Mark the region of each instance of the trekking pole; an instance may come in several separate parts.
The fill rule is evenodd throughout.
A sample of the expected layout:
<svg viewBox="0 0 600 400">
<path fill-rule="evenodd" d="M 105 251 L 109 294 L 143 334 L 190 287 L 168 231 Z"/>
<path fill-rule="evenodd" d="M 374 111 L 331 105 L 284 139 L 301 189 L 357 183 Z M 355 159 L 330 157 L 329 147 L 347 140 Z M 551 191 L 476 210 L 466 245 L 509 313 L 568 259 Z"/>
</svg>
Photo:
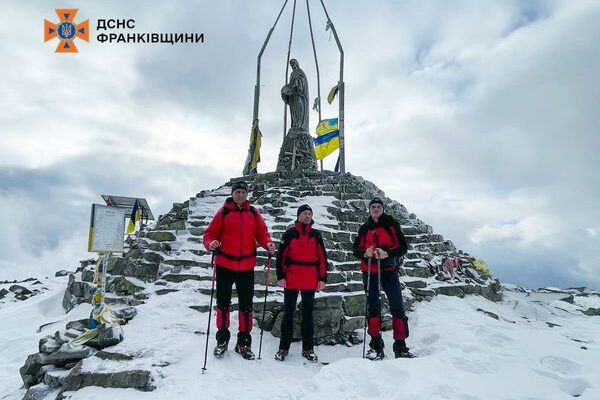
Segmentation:
<svg viewBox="0 0 600 400">
<path fill-rule="evenodd" d="M 206 370 L 208 346 L 210 332 L 210 326 L 212 311 L 213 299 L 216 276 L 216 270 L 214 261 L 216 252 L 219 250 L 214 250 L 211 257 L 212 275 L 211 293 L 209 309 L 208 326 L 207 324 L 206 341 L 204 359 L 204 365 L 202 369 L 202 375 Z"/>
<path fill-rule="evenodd" d="M 368 258 L 367 277 L 367 284 L 365 302 L 365 319 L 364 324 L 363 347 L 363 351 L 362 356 L 363 360 L 365 358 L 366 342 L 367 327 L 368 319 L 368 301 L 370 289 L 370 278 L 371 274 L 370 271 L 372 259 L 371 257 Z"/>
<path fill-rule="evenodd" d="M 261 326 L 259 346 L 258 360 L 262 359 L 261 358 L 262 345 L 264 329 L 265 314 L 266 312 L 267 298 L 269 285 L 270 275 L 270 271 L 272 255 L 268 254 L 267 267 L 265 278 L 265 287 L 266 285 L 265 296 L 263 306 Z"/>
<path fill-rule="evenodd" d="M 380 311 L 383 307 L 383 302 L 381 298 L 381 259 L 378 258 L 377 261 L 377 267 L 378 281 L 377 292 L 378 298 L 380 305 Z M 381 310 L 380 312 L 381 313 L 382 311 Z"/>
</svg>

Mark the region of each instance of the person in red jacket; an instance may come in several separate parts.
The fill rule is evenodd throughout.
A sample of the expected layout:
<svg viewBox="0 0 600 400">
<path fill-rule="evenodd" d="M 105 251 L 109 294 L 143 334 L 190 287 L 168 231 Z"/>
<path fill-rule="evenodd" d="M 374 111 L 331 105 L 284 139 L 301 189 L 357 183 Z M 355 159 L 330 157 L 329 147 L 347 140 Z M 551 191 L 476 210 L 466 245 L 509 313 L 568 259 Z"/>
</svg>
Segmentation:
<svg viewBox="0 0 600 400">
<path fill-rule="evenodd" d="M 360 267 L 362 272 L 368 307 L 368 332 L 371 338 L 366 358 L 373 360 L 378 360 L 384 357 L 384 343 L 380 333 L 381 317 L 381 306 L 378 270 L 378 262 L 380 265 L 380 279 L 381 285 L 388 299 L 392 316 L 392 322 L 394 343 L 393 347 L 395 358 L 413 358 L 404 340 L 409 336 L 407 318 L 405 314 L 396 263 L 407 251 L 407 244 L 398 221 L 384 212 L 384 204 L 382 200 L 376 197 L 371 200 L 369 204 L 370 217 L 359 229 L 353 248 L 353 254 L 361 260 Z M 370 271 L 367 271 L 370 259 Z"/>
<path fill-rule="evenodd" d="M 281 327 L 281 337 L 279 349 L 275 356 L 276 360 L 283 361 L 288 354 L 293 335 L 293 322 L 298 294 L 301 293 L 302 309 L 301 331 L 302 339 L 302 356 L 311 362 L 317 362 L 318 358 L 314 351 L 314 337 L 313 314 L 315 291 L 324 289 L 327 281 L 327 263 L 326 252 L 322 237 L 318 230 L 312 228 L 312 208 L 307 205 L 301 205 L 297 211 L 297 222 L 283 234 L 281 243 L 278 249 L 276 259 L 276 269 L 278 281 L 278 285 L 284 288 L 284 312 Z"/>
<path fill-rule="evenodd" d="M 248 186 L 244 181 L 234 182 L 232 189 L 232 196 L 227 199 L 210 223 L 203 236 L 203 242 L 206 249 L 215 252 L 214 262 L 216 270 L 217 314 L 216 323 L 218 328 L 216 335 L 217 345 L 214 350 L 214 354 L 217 358 L 221 358 L 227 349 L 230 336 L 229 328 L 230 322 L 230 308 L 232 292 L 232 286 L 235 282 L 239 304 L 238 316 L 239 320 L 239 329 L 235 351 L 240 354 L 246 359 L 254 359 L 254 354 L 251 349 L 251 332 L 253 324 L 252 305 L 254 286 L 254 270 L 256 263 L 256 242 L 272 254 L 277 250 L 269 235 L 267 227 L 261 215 L 247 200 Z"/>
</svg>

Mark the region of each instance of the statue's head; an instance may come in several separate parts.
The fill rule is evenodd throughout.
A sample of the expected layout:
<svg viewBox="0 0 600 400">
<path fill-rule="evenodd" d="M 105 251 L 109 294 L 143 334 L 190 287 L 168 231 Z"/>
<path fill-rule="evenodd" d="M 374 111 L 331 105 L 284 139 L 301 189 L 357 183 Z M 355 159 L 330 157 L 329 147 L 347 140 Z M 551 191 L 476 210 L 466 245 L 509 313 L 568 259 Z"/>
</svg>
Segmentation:
<svg viewBox="0 0 600 400">
<path fill-rule="evenodd" d="M 295 59 L 291 59 L 290 62 L 290 67 L 291 65 L 293 69 L 295 69 L 299 67 L 299 64 L 297 60 Z"/>
</svg>

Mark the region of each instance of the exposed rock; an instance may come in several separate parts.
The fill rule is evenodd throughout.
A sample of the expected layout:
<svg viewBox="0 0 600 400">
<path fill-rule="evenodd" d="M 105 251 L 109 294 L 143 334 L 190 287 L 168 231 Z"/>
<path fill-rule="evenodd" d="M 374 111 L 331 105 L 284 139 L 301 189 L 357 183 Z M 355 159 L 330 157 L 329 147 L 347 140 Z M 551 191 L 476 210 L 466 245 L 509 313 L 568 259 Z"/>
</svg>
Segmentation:
<svg viewBox="0 0 600 400">
<path fill-rule="evenodd" d="M 591 307 L 581 312 L 583 312 L 583 314 L 590 316 L 600 316 L 600 308 L 593 308 Z"/>
<path fill-rule="evenodd" d="M 163 295 L 174 292 L 178 292 L 180 290 L 178 289 L 171 289 L 165 288 L 167 289 L 160 289 L 155 291 L 156 294 L 159 295 Z"/>
<path fill-rule="evenodd" d="M 64 270 L 60 270 L 55 273 L 55 277 L 60 277 L 69 275 L 69 274 L 73 272 L 71 272 L 63 269 Z"/>
<path fill-rule="evenodd" d="M 344 310 L 347 316 L 352 317 L 360 316 L 364 316 L 366 307 L 365 294 L 361 293 L 362 294 L 356 294 L 348 295 L 344 297 Z"/>
<path fill-rule="evenodd" d="M 402 282 L 407 286 L 405 287 L 414 288 L 425 288 L 427 287 L 427 283 L 423 281 L 419 280 L 406 280 Z"/>
<path fill-rule="evenodd" d="M 105 372 L 96 372 L 82 371 L 82 363 L 76 365 L 64 379 L 62 387 L 62 391 L 73 391 L 78 390 L 84 387 L 93 386 L 97 386 L 107 388 L 133 388 L 145 391 L 154 390 L 153 381 L 150 372 L 145 370 L 128 370 Z"/>
<path fill-rule="evenodd" d="M 97 336 L 85 343 L 87 345 L 97 349 L 103 349 L 107 347 L 113 346 L 119 343 L 123 340 L 123 329 L 119 326 L 107 326 L 104 324 L 100 324 L 97 328 Z"/>
<path fill-rule="evenodd" d="M 22 286 L 18 285 L 13 285 L 9 287 L 9 291 L 14 293 L 17 295 L 29 295 L 33 294 L 33 292 L 26 288 Z"/>
<path fill-rule="evenodd" d="M 45 337 L 40 339 L 38 346 L 39 352 L 42 353 L 48 353 L 46 354 L 52 353 L 58 350 L 60 347 L 62 343 L 57 342 L 54 337 L 55 336 L 47 336 Z"/>
<path fill-rule="evenodd" d="M 59 388 L 62 384 L 66 376 L 68 375 L 69 371 L 64 369 L 54 369 L 45 373 L 43 381 L 44 383 L 52 388 Z"/>
<path fill-rule="evenodd" d="M 60 367 L 64 366 L 67 364 L 89 357 L 95 353 L 95 350 L 88 347 L 72 347 L 65 343 L 57 350 L 50 354 L 40 353 L 29 355 L 24 364 L 19 371 L 26 388 L 40 382 L 42 377 L 38 377 L 38 373 L 43 366 L 51 364 Z"/>
<path fill-rule="evenodd" d="M 445 295 L 450 296 L 464 297 L 466 295 L 465 294 L 461 288 L 462 287 L 456 286 L 439 286 L 434 289 L 437 294 Z"/>
<path fill-rule="evenodd" d="M 133 355 L 125 354 L 114 352 L 110 352 L 103 350 L 102 350 L 95 354 L 96 358 L 97 357 L 104 360 L 123 361 L 127 360 L 131 360 L 135 357 Z"/>
<path fill-rule="evenodd" d="M 189 306 L 189 308 L 200 312 L 203 313 L 208 311 L 209 309 L 209 305 L 191 305 L 193 306 Z"/>
<path fill-rule="evenodd" d="M 412 294 L 413 294 L 418 297 L 423 298 L 430 298 L 435 296 L 436 295 L 436 291 L 432 289 L 411 288 L 409 288 Z"/>
<path fill-rule="evenodd" d="M 492 312 L 487 311 L 480 308 L 477 308 L 477 311 L 481 312 L 490 317 L 494 319 L 499 320 L 499 316 L 496 314 Z"/>
<path fill-rule="evenodd" d="M 68 283 L 67 288 L 64 295 L 62 304 L 64 309 L 68 312 L 69 311 L 79 304 L 86 302 L 91 302 L 91 297 L 96 290 L 96 286 L 90 283 L 76 280 L 75 275 L 70 275 Z"/>
<path fill-rule="evenodd" d="M 152 251 L 146 251 L 148 252 L 144 252 L 143 257 L 144 260 L 149 262 L 153 264 L 158 264 L 164 260 L 164 257 L 157 253 Z"/>
<path fill-rule="evenodd" d="M 210 280 L 213 278 L 210 276 L 204 276 L 193 274 L 167 274 L 160 277 L 163 279 L 169 282 L 179 283 L 185 281 L 190 280 L 201 281 Z"/>
<path fill-rule="evenodd" d="M 52 398 L 54 393 L 58 393 L 58 390 L 44 384 L 39 384 L 28 389 L 22 400 L 42 400 Z"/>
<path fill-rule="evenodd" d="M 129 279 L 125 277 L 121 276 L 116 276 L 111 278 L 107 286 L 107 291 L 116 293 L 125 296 L 134 294 L 144 290 L 144 287 L 139 286 L 135 284 Z"/>
<path fill-rule="evenodd" d="M 164 241 L 172 242 L 176 240 L 176 238 L 174 234 L 170 232 L 166 231 L 151 231 L 146 233 L 145 237 L 149 239 L 154 240 L 158 242 L 166 242 Z"/>
</svg>

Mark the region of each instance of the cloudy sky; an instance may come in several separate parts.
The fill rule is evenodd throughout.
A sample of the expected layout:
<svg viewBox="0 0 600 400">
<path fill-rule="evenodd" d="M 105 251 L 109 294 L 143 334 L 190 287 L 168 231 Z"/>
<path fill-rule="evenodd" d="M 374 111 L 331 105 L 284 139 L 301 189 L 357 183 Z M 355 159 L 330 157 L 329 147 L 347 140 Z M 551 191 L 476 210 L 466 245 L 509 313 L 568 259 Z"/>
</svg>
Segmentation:
<svg viewBox="0 0 600 400">
<path fill-rule="evenodd" d="M 371 181 L 465 251 L 484 259 L 502 280 L 528 286 L 600 286 L 600 160 L 600 101 L 600 1 L 388 1 L 328 0 L 326 4 L 345 48 L 347 170 Z M 171 1 L 34 1 L 4 0 L 0 14 L 0 221 L 0 280 L 48 274 L 62 267 L 72 268 L 85 256 L 90 205 L 104 193 L 147 197 L 156 216 L 203 189 L 215 188 L 241 172 L 247 148 L 256 73 L 256 56 L 283 2 L 279 0 Z M 283 106 L 278 93 L 284 81 L 291 12 L 291 1 L 263 57 L 260 119 L 264 136 L 261 172 L 273 171 L 282 137 Z M 96 39 L 96 21 L 101 18 L 133 18 L 136 22 L 135 33 L 205 33 L 205 44 L 100 44 Z M 80 54 L 54 54 L 57 41 L 43 43 L 43 18 L 55 21 L 54 7 L 80 9 L 75 22 L 90 18 L 91 42 L 76 41 Z M 321 76 L 322 97 L 337 80 L 337 51 L 318 1 L 310 0 Z M 311 99 L 316 96 L 316 79 L 304 0 L 298 2 L 292 51 L 311 80 Z M 337 117 L 335 105 L 324 107 L 324 117 Z"/>
</svg>

